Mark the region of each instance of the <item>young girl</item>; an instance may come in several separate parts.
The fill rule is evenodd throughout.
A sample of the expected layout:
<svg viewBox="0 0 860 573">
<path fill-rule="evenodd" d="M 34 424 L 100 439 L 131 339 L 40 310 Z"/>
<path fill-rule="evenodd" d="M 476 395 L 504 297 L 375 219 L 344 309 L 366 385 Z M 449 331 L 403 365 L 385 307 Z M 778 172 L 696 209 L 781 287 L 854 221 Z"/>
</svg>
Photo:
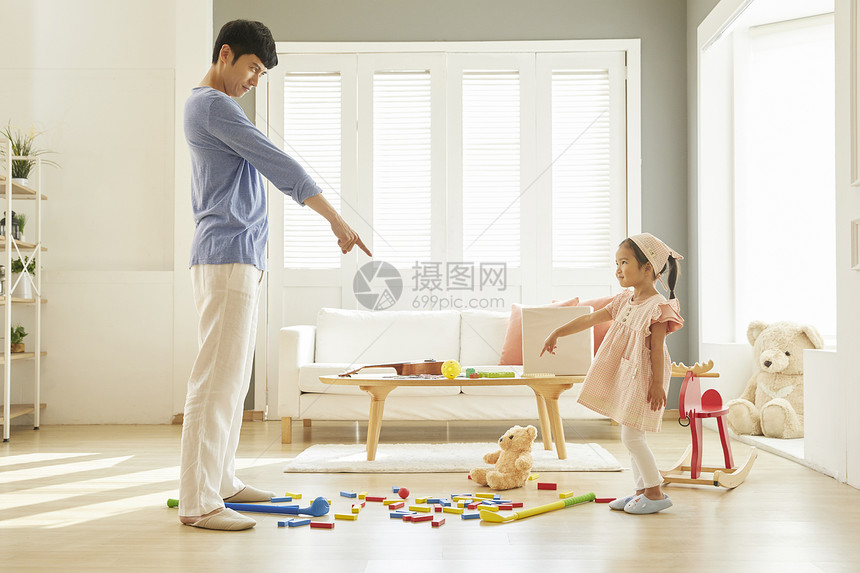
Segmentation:
<svg viewBox="0 0 860 573">
<path fill-rule="evenodd" d="M 671 363 L 665 341 L 666 335 L 681 328 L 683 324 L 674 290 L 677 279 L 680 255 L 654 236 L 646 233 L 623 240 L 616 253 L 616 278 L 625 290 L 618 294 L 607 307 L 576 319 L 554 330 L 547 338 L 542 352 L 555 353 L 557 338 L 578 332 L 605 321 L 614 321 L 598 350 L 584 382 L 578 401 L 591 409 L 621 423 L 621 439 L 629 451 L 636 490 L 635 494 L 612 501 L 609 508 L 633 514 L 654 513 L 671 506 L 672 502 L 661 490 L 662 479 L 654 457 L 646 442 L 645 431 L 660 431 L 670 377 Z M 667 271 L 670 296 L 668 301 L 655 289 L 655 282 Z"/>
</svg>

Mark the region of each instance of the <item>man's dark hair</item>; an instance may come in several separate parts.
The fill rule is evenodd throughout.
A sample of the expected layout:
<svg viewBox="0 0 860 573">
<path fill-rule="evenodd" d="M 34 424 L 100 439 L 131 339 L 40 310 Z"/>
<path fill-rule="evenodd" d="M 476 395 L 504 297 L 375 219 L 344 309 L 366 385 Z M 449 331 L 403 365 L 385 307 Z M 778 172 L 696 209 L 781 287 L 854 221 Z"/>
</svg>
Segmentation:
<svg viewBox="0 0 860 573">
<path fill-rule="evenodd" d="M 225 24 L 221 29 L 215 42 L 213 53 L 212 63 L 215 64 L 218 60 L 221 49 L 225 44 L 229 45 L 234 55 L 233 64 L 241 55 L 251 54 L 256 55 L 267 69 L 273 69 L 278 64 L 275 42 L 270 30 L 261 22 L 245 20 L 233 20 Z"/>
</svg>

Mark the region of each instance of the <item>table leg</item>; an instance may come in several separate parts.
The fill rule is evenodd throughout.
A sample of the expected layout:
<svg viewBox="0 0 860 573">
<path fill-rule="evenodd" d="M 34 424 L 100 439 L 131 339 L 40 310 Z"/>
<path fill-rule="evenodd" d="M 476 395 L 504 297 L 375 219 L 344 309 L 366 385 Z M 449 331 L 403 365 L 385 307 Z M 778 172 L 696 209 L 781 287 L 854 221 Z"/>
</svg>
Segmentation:
<svg viewBox="0 0 860 573">
<path fill-rule="evenodd" d="M 566 390 L 571 388 L 573 384 L 554 384 L 552 385 L 539 385 L 532 386 L 533 391 L 540 397 L 544 399 L 552 430 L 552 436 L 555 443 L 557 453 L 559 459 L 566 459 L 567 457 L 565 440 L 563 427 L 559 409 L 558 400 L 559 396 Z"/>
<path fill-rule="evenodd" d="M 548 416 L 546 402 L 542 395 L 535 393 L 541 429 L 541 432 L 545 450 L 552 450 L 552 431 L 550 425 L 550 421 Z"/>
<path fill-rule="evenodd" d="M 387 396 L 395 387 L 393 386 L 360 386 L 360 389 L 367 392 L 371 395 L 371 399 L 366 449 L 367 453 L 367 461 L 373 461 L 375 459 L 379 438 L 384 407 L 384 403 Z"/>
</svg>

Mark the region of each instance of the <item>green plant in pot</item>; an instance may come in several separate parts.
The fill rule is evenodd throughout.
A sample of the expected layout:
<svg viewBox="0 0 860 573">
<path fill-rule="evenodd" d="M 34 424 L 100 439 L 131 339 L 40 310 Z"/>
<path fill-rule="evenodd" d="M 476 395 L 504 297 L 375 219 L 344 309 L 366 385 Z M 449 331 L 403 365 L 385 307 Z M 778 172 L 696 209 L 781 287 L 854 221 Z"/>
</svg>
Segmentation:
<svg viewBox="0 0 860 573">
<path fill-rule="evenodd" d="M 26 224 L 28 220 L 28 216 L 24 213 L 20 213 L 16 214 L 13 211 L 13 217 L 17 220 L 20 239 L 22 241 L 24 241 L 24 231 Z"/>
<path fill-rule="evenodd" d="M 34 144 L 36 138 L 43 133 L 32 128 L 29 133 L 12 127 L 10 121 L 5 128 L 0 130 L 0 135 L 11 142 L 13 156 L 25 156 L 30 159 L 12 160 L 12 179 L 25 180 L 20 182 L 26 185 L 32 170 L 36 165 L 36 157 L 53 152 L 46 150 L 38 149 Z M 0 140 L 0 155 L 5 156 L 6 152 L 5 140 Z M 42 159 L 42 163 L 47 165 L 58 166 L 58 164 L 48 159 Z"/>
<path fill-rule="evenodd" d="M 30 276 L 17 276 L 24 272 L 25 265 L 23 260 L 19 257 L 12 260 L 11 267 L 12 275 L 8 287 L 13 289 L 11 295 L 25 299 L 33 299 L 32 288 L 32 282 L 35 270 L 35 260 L 31 258 L 25 267 Z"/>
<path fill-rule="evenodd" d="M 22 339 L 28 335 L 23 326 L 20 324 L 10 329 L 10 347 L 11 351 L 16 353 L 25 351 L 25 346 Z"/>
</svg>

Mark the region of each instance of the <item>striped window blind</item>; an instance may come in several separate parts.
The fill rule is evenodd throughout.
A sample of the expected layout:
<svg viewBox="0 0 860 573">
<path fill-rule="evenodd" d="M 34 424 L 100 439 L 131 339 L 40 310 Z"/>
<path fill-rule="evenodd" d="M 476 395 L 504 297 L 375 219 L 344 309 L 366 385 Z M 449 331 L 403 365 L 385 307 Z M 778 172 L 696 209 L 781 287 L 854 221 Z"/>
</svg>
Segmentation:
<svg viewBox="0 0 860 573">
<path fill-rule="evenodd" d="M 299 162 L 323 190 L 326 198 L 337 211 L 341 211 L 341 117 L 342 95 L 341 77 L 339 73 L 286 73 L 284 79 L 284 130 L 285 152 Z M 340 267 L 341 254 L 338 250 L 328 222 L 309 208 L 299 206 L 290 199 L 284 201 L 284 266 L 290 268 L 323 269 Z"/>
<path fill-rule="evenodd" d="M 520 79 L 518 71 L 495 71 L 465 70 L 462 77 L 463 237 L 463 255 L 466 262 L 505 262 L 508 266 L 517 267 L 520 262 L 520 196 L 521 191 L 520 168 Z"/>
<path fill-rule="evenodd" d="M 552 120 L 552 249 L 553 267 L 578 269 L 607 267 L 614 258 L 614 246 L 611 239 L 612 223 L 610 180 L 612 166 L 610 162 L 610 94 L 609 70 L 554 70 L 551 78 Z"/>
<path fill-rule="evenodd" d="M 376 71 L 373 77 L 373 201 L 374 257 L 395 265 L 412 266 L 417 261 L 429 261 L 431 257 L 431 77 L 429 71 Z"/>
</svg>

